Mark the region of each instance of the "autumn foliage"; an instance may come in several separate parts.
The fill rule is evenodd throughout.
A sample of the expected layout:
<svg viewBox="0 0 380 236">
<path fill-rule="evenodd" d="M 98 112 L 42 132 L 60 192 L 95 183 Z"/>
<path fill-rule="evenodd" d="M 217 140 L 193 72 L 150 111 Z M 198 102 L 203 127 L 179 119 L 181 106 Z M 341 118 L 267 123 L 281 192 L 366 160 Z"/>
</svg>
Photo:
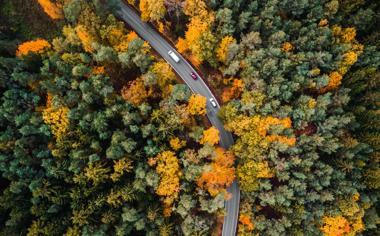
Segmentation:
<svg viewBox="0 0 380 236">
<path fill-rule="evenodd" d="M 57 4 L 52 2 L 49 0 L 38 0 L 38 2 L 43 9 L 46 14 L 49 15 L 50 18 L 54 20 L 63 19 L 64 16 L 63 15 L 62 7 Z"/>
<path fill-rule="evenodd" d="M 205 115 L 206 113 L 206 98 L 203 96 L 198 94 L 194 94 L 190 97 L 189 102 L 187 108 L 190 114 L 193 115 Z"/>
<path fill-rule="evenodd" d="M 85 26 L 81 25 L 78 25 L 75 29 L 78 37 L 80 40 L 83 46 L 84 50 L 88 52 L 92 52 L 93 51 L 92 42 L 94 41 L 92 37 L 88 32 L 88 30 L 86 30 Z"/>
<path fill-rule="evenodd" d="M 215 150 L 215 156 L 212 161 L 212 162 L 207 171 L 203 172 L 197 181 L 198 186 L 202 188 L 206 188 L 210 194 L 210 195 L 214 196 L 221 192 L 224 192 L 227 186 L 231 185 L 235 177 L 235 170 L 233 166 L 234 162 L 234 157 L 232 153 L 223 149 L 224 148 L 217 147 Z"/>
<path fill-rule="evenodd" d="M 203 136 L 201 140 L 200 141 L 201 144 L 205 144 L 207 143 L 211 145 L 215 145 L 215 144 L 219 143 L 219 138 L 220 140 L 219 134 L 219 130 L 213 126 L 203 132 Z"/>
<path fill-rule="evenodd" d="M 216 51 L 216 55 L 219 61 L 224 62 L 226 61 L 229 47 L 231 44 L 236 43 L 236 40 L 231 36 L 225 36 L 221 41 Z"/>
<path fill-rule="evenodd" d="M 156 189 L 156 193 L 163 198 L 163 203 L 166 209 L 170 209 L 171 206 L 178 197 L 179 193 L 180 181 L 179 177 L 181 176 L 181 172 L 178 160 L 174 152 L 170 151 L 164 151 L 156 156 L 155 158 L 149 160 L 149 165 L 156 165 L 156 171 L 160 178 L 160 182 L 158 188 Z M 166 210 L 167 216 L 170 216 L 170 211 Z"/>
<path fill-rule="evenodd" d="M 151 93 L 151 91 L 145 87 L 145 85 L 143 79 L 139 78 L 128 83 L 128 86 L 124 86 L 121 91 L 121 94 L 124 99 L 130 102 L 135 105 L 139 105 L 140 104 L 148 98 Z"/>
<path fill-rule="evenodd" d="M 320 229 L 323 233 L 326 236 L 343 236 L 350 232 L 350 228 L 349 223 L 343 216 L 337 215 L 339 216 L 327 216 L 323 217 L 323 224 L 320 228 Z"/>
<path fill-rule="evenodd" d="M 158 21 L 165 15 L 166 11 L 166 9 L 164 3 L 166 1 L 162 0 L 140 0 L 139 7 L 141 12 L 141 16 L 142 20 L 147 21 Z"/>
<path fill-rule="evenodd" d="M 248 231 L 252 231 L 254 228 L 254 226 L 249 216 L 244 214 L 240 214 L 239 218 L 239 222 L 245 227 L 246 227 Z"/>
<path fill-rule="evenodd" d="M 186 141 L 185 140 L 181 140 L 177 137 L 173 137 L 175 138 L 170 139 L 169 143 L 171 147 L 174 151 L 176 151 L 185 146 L 186 145 Z"/>
<path fill-rule="evenodd" d="M 43 112 L 42 117 L 45 123 L 50 126 L 51 130 L 53 134 L 57 140 L 61 140 L 64 136 L 68 130 L 69 123 L 68 114 L 69 110 L 67 107 L 63 107 L 59 108 L 47 107 Z"/>
<path fill-rule="evenodd" d="M 34 53 L 40 53 L 44 51 L 45 49 L 50 48 L 51 48 L 51 46 L 49 42 L 43 39 L 38 39 L 36 40 L 25 42 L 19 45 L 17 50 L 16 52 L 16 56 L 20 57 L 28 54 L 31 52 Z"/>
<path fill-rule="evenodd" d="M 238 79 L 233 79 L 232 84 L 232 85 L 224 90 L 223 89 L 222 98 L 223 102 L 227 102 L 234 98 L 238 98 L 242 92 L 244 88 L 244 84 L 242 80 Z"/>
<path fill-rule="evenodd" d="M 294 48 L 294 47 L 290 42 L 286 42 L 282 44 L 282 48 L 281 48 L 283 52 L 288 52 L 293 50 Z"/>
</svg>

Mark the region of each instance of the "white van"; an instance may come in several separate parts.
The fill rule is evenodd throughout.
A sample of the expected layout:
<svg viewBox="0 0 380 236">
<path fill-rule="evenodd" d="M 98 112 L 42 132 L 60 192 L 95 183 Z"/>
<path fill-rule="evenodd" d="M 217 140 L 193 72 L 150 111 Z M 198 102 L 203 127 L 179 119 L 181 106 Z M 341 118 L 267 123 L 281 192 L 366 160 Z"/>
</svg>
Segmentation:
<svg viewBox="0 0 380 236">
<path fill-rule="evenodd" d="M 170 50 L 171 51 L 168 51 L 169 56 L 177 63 L 181 60 L 180 59 L 174 52 Z"/>
</svg>

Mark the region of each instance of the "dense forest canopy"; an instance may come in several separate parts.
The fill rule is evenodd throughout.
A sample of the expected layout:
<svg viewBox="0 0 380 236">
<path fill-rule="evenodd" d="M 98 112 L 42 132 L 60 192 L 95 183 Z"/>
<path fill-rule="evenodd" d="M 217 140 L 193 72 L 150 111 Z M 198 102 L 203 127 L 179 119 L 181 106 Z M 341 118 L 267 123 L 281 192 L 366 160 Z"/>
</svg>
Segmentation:
<svg viewBox="0 0 380 236">
<path fill-rule="evenodd" d="M 380 30 L 380 3 L 374 0 L 284 0 L 129 0 L 124 2 L 131 5 L 186 57 L 202 74 L 211 89 L 223 104 L 218 115 L 227 130 L 233 134 L 235 143 L 228 151 L 219 146 L 219 132 L 206 118 L 206 97 L 192 93 L 164 60 L 126 24 L 114 17 L 118 1 L 88 0 L 0 0 L 0 235 L 220 235 L 224 212 L 224 201 L 231 197 L 226 190 L 236 177 L 241 190 L 238 235 L 377 235 L 379 231 L 379 190 L 380 186 L 379 137 Z"/>
</svg>

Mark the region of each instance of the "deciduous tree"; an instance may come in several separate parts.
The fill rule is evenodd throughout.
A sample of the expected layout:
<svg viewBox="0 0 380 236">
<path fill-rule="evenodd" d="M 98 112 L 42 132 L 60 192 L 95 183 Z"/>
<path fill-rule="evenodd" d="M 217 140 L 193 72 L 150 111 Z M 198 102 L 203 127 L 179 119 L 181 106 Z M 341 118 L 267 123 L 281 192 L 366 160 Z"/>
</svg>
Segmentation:
<svg viewBox="0 0 380 236">
<path fill-rule="evenodd" d="M 51 18 L 54 20 L 63 19 L 63 14 L 62 7 L 56 3 L 54 3 L 49 0 L 38 0 L 38 2 L 43 9 L 46 14 Z"/>
<path fill-rule="evenodd" d="M 205 115 L 206 113 L 206 98 L 203 96 L 198 94 L 194 94 L 190 97 L 187 108 L 190 114 L 195 115 Z"/>
</svg>

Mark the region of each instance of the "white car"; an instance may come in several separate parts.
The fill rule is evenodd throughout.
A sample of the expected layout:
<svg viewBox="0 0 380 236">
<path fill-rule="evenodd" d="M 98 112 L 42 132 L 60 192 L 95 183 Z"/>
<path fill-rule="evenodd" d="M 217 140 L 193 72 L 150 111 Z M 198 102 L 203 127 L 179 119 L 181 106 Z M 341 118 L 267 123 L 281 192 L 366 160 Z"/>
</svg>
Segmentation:
<svg viewBox="0 0 380 236">
<path fill-rule="evenodd" d="M 217 107 L 217 104 L 215 100 L 213 99 L 215 98 L 210 98 L 209 100 L 211 104 L 213 107 Z"/>
<path fill-rule="evenodd" d="M 181 60 L 180 59 L 174 52 L 170 50 L 171 51 L 168 51 L 169 56 L 177 63 Z"/>
</svg>

